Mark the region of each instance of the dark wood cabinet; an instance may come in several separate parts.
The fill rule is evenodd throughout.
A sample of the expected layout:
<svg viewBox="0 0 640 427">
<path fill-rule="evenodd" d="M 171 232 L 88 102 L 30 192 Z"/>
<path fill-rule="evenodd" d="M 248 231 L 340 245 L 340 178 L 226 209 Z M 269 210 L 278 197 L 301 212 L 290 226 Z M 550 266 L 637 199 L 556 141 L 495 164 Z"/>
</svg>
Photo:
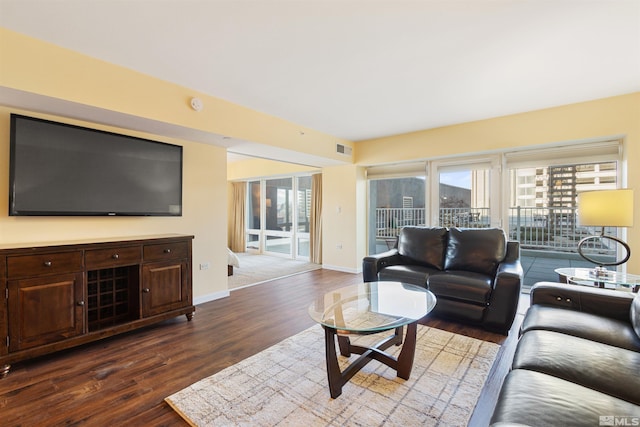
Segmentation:
<svg viewBox="0 0 640 427">
<path fill-rule="evenodd" d="M 9 352 L 13 352 L 56 342 L 83 334 L 83 316 L 84 298 L 82 286 L 83 280 L 81 273 L 67 273 L 26 279 L 9 281 L 8 308 L 11 320 L 9 327 Z"/>
<path fill-rule="evenodd" d="M 151 316 L 165 311 L 177 309 L 188 305 L 191 299 L 189 294 L 190 290 L 185 285 L 188 281 L 189 267 L 187 262 L 183 261 L 167 261 L 158 263 L 148 264 L 143 267 L 142 313 L 143 317 Z"/>
<path fill-rule="evenodd" d="M 7 375 L 11 363 L 53 352 L 128 331 L 183 314 L 190 320 L 195 310 L 192 301 L 192 236 L 164 235 L 115 240 L 89 241 L 46 246 L 0 247 L 0 283 L 5 289 L 6 297 L 0 305 L 0 337 L 6 337 L 6 346 L 0 341 L 0 375 Z"/>
</svg>

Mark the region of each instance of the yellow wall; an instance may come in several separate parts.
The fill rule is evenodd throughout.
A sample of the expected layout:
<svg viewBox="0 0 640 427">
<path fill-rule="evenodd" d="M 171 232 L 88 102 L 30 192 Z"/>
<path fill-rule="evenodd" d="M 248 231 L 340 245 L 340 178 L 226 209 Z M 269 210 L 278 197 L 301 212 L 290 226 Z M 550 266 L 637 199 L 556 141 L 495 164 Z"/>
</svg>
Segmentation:
<svg viewBox="0 0 640 427">
<path fill-rule="evenodd" d="M 360 271 L 362 258 L 366 250 L 366 230 L 360 228 L 366 226 L 366 182 L 361 172 L 365 166 L 497 151 L 511 148 L 604 138 L 612 136 L 624 138 L 628 168 L 628 188 L 636 189 L 635 227 L 628 229 L 628 241 L 633 248 L 640 248 L 640 186 L 640 170 L 633 166 L 640 164 L 640 93 L 626 95 L 497 118 L 359 142 L 355 144 L 356 165 L 349 165 L 323 168 L 323 262 L 325 267 L 354 272 Z M 629 273 L 640 274 L 640 256 L 636 249 L 627 265 Z M 238 168 L 233 175 L 233 179 L 242 179 L 243 175 L 251 176 L 250 168 L 242 171 Z M 336 247 L 342 243 L 342 250 Z M 339 206 L 342 213 L 336 212 Z"/>
<path fill-rule="evenodd" d="M 0 106 L 0 169 L 6 172 L 0 176 L 0 240 L 1 244 L 63 242 L 69 240 L 174 233 L 194 235 L 193 248 L 193 271 L 194 297 L 199 298 L 218 293 L 226 293 L 226 211 L 218 209 L 219 201 L 226 199 L 226 149 L 204 144 L 175 140 L 152 135 L 47 115 L 33 113 Z M 183 217 L 8 217 L 9 159 L 9 116 L 11 112 L 22 114 L 176 144 L 183 146 Z M 199 270 L 199 263 L 211 262 L 210 270 Z"/>
<path fill-rule="evenodd" d="M 585 140 L 616 135 L 627 135 L 630 148 L 640 144 L 640 93 L 626 95 L 502 117 L 375 139 L 356 142 L 355 162 L 362 165 L 369 165 L 421 159 L 426 159 L 519 147 L 526 147 L 557 142 Z"/>
<path fill-rule="evenodd" d="M 640 167 L 640 93 L 631 94 L 497 118 L 399 135 L 356 143 L 356 163 L 363 165 L 398 162 L 486 152 L 516 147 L 530 147 L 538 145 L 571 141 L 589 140 L 612 136 L 624 138 L 628 170 L 627 188 L 635 189 L 634 227 L 628 229 L 628 241 L 632 249 L 632 256 L 627 265 L 629 273 L 640 274 Z"/>
<path fill-rule="evenodd" d="M 102 61 L 5 29 L 0 27 L 0 86 L 66 100 L 88 106 L 92 106 L 198 130 L 320 156 L 344 162 L 344 157 L 336 152 L 336 142 L 353 148 L 353 143 L 305 127 L 210 96 Z M 201 98 L 205 108 L 197 113 L 190 108 L 189 101 L 194 96 Z"/>
<path fill-rule="evenodd" d="M 354 273 L 361 271 L 361 265 L 366 249 L 366 186 L 364 168 L 354 165 L 347 165 L 324 168 L 322 174 L 323 184 L 323 266 L 327 268 Z"/>
<path fill-rule="evenodd" d="M 205 133 L 228 136 L 343 161 L 343 157 L 335 152 L 336 141 L 352 147 L 352 143 L 240 106 L 170 83 L 0 28 L 0 89 L 29 94 L 31 100 L 35 97 L 44 101 L 42 105 L 51 105 L 51 100 L 63 100 L 68 111 L 100 111 L 111 117 L 115 111 L 128 123 L 140 119 Z M 165 137 L 134 132 L 112 123 L 109 127 L 74 121 L 65 117 L 82 117 L 66 111 L 48 111 L 45 107 L 31 111 L 19 111 L 0 99 L 0 145 L 5 148 L 0 151 L 0 161 L 6 172 L 8 166 L 9 112 L 15 112 L 174 143 L 184 146 L 183 216 L 179 218 L 48 218 L 7 217 L 8 173 L 0 180 L 0 243 L 60 241 L 68 239 L 127 236 L 160 233 L 194 233 L 194 297 L 200 301 L 228 295 L 226 270 L 227 210 L 219 202 L 227 199 L 226 149 L 184 140 L 172 140 Z M 203 100 L 204 110 L 196 112 L 189 107 L 189 100 L 196 95 Z M 199 263 L 211 262 L 210 270 L 199 270 Z"/>
<path fill-rule="evenodd" d="M 238 180 L 247 180 L 253 178 L 257 178 L 276 175 L 282 175 L 311 174 L 319 172 L 319 168 L 275 161 L 256 158 L 229 163 L 227 166 L 227 178 L 229 181 Z"/>
<path fill-rule="evenodd" d="M 324 261 L 326 265 L 350 271 L 358 271 L 365 248 L 365 225 L 366 217 L 363 166 L 375 164 L 432 158 L 609 136 L 624 135 L 629 165 L 628 186 L 638 191 L 640 155 L 640 93 L 605 99 L 356 143 L 346 141 L 258 112 L 120 67 L 0 28 L 0 87 L 63 100 L 76 105 L 82 105 L 214 134 L 218 134 L 324 157 L 342 162 L 345 158 L 335 153 L 335 142 L 354 147 L 355 165 L 323 168 L 324 240 Z M 56 240 L 63 236 L 88 238 L 99 235 L 134 235 L 151 232 L 186 232 L 195 234 L 194 251 L 195 297 L 209 295 L 226 289 L 226 250 L 227 210 L 218 203 L 226 198 L 227 180 L 224 149 L 186 141 L 177 141 L 185 146 L 185 167 L 184 216 L 180 218 L 99 218 L 9 218 L 0 210 L 0 241 Z M 0 114 L 2 129 L 0 141 L 6 147 L 0 156 L 3 166 L 7 167 L 8 109 L 4 108 Z M 629 230 L 628 240 L 632 248 L 640 248 L 640 209 L 635 210 L 635 227 Z M 196 113 L 188 106 L 189 98 L 199 96 L 204 101 L 204 110 Z M 634 253 L 629 264 L 629 272 L 640 274 L 640 257 Z M 0 199 L 6 204 L 6 174 L 0 183 Z M 197 264 L 212 261 L 212 270 L 198 271 Z M 119 132 L 130 133 L 123 129 L 110 129 Z M 142 135 L 157 140 L 155 135 Z"/>
</svg>

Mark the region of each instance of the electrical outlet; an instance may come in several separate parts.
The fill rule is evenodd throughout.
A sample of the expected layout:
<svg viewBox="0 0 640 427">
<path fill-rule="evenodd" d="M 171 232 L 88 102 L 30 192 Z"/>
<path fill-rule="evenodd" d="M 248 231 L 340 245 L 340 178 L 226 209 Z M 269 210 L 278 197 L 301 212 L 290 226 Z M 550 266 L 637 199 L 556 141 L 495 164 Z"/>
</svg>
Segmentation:
<svg viewBox="0 0 640 427">
<path fill-rule="evenodd" d="M 206 263 L 200 263 L 199 266 L 200 270 L 208 270 L 210 267 L 210 263 L 208 262 L 204 262 Z"/>
</svg>

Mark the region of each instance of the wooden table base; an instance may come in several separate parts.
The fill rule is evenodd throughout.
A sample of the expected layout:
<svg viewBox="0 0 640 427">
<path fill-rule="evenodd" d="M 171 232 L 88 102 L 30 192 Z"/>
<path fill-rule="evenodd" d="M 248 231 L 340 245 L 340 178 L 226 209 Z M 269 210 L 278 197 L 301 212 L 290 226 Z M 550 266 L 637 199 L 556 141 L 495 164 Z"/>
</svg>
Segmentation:
<svg viewBox="0 0 640 427">
<path fill-rule="evenodd" d="M 417 322 L 407 324 L 407 332 L 398 359 L 383 351 L 393 345 L 401 345 L 403 341 L 403 327 L 395 328 L 394 334 L 384 339 L 371 347 L 365 347 L 351 344 L 348 336 L 338 334 L 336 329 L 324 325 L 325 333 L 326 365 L 331 398 L 336 398 L 341 395 L 343 386 L 361 369 L 370 361 L 374 359 L 396 370 L 398 377 L 407 380 L 411 372 L 415 353 Z M 353 354 L 361 355 L 342 372 L 339 367 L 335 343 L 337 337 L 340 354 L 346 358 Z"/>
</svg>

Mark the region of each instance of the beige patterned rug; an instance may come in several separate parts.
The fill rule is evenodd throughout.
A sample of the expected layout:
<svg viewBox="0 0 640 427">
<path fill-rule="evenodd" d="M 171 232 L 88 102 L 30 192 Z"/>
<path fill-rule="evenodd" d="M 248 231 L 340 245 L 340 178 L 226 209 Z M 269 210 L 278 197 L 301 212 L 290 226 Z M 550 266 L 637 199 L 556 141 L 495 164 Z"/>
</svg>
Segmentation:
<svg viewBox="0 0 640 427">
<path fill-rule="evenodd" d="M 188 423 L 194 426 L 397 426 L 466 426 L 498 351 L 499 345 L 419 325 L 415 359 L 410 379 L 403 380 L 396 377 L 395 371 L 375 361 L 371 361 L 345 385 L 341 396 L 336 399 L 330 398 L 326 375 L 323 328 L 316 325 L 210 377 L 197 382 L 165 399 Z M 380 334 L 351 339 L 360 343 L 364 339 L 381 339 Z M 341 369 L 349 361 L 341 357 Z M 391 350 L 397 352 L 400 348 L 394 346 Z"/>
</svg>

